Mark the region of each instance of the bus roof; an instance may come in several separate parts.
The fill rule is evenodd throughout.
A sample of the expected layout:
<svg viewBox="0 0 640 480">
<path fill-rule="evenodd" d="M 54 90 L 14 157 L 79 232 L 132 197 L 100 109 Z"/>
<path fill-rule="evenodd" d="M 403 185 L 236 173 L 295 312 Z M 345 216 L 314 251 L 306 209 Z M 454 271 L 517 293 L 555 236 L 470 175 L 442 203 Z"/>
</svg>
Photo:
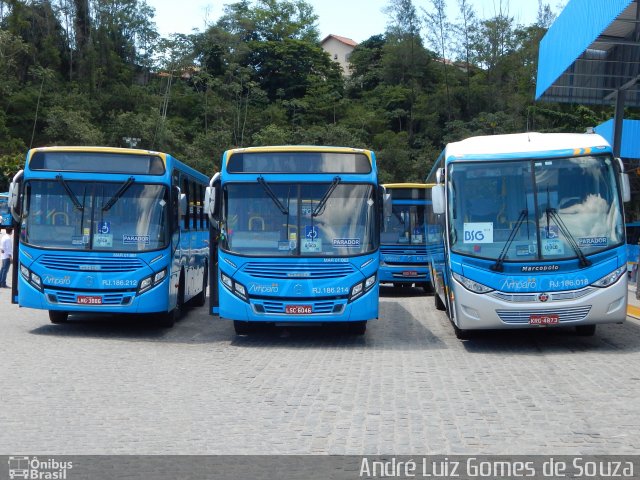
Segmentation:
<svg viewBox="0 0 640 480">
<path fill-rule="evenodd" d="M 559 152 L 573 150 L 574 155 L 589 154 L 592 148 L 597 148 L 604 152 L 611 152 L 611 146 L 603 137 L 597 134 L 565 133 L 548 133 L 531 132 L 525 133 L 481 136 L 471 137 L 461 141 L 449 143 L 446 148 L 446 158 L 454 157 L 498 155 L 529 154 L 539 152 Z"/>
<path fill-rule="evenodd" d="M 436 184 L 418 183 L 389 183 L 387 184 L 383 184 L 384 187 L 388 189 L 412 188 L 420 188 L 425 189 L 433 187 Z"/>
<path fill-rule="evenodd" d="M 166 154 L 161 152 L 141 149 L 124 148 L 97 146 L 51 146 L 47 147 L 40 147 L 29 149 L 29 155 L 38 152 L 100 152 L 109 153 L 132 154 L 140 154 L 165 156 Z"/>
<path fill-rule="evenodd" d="M 228 156 L 237 153 L 251 153 L 274 152 L 327 152 L 350 153 L 370 153 L 370 150 L 350 147 L 326 146 L 298 145 L 283 145 L 279 146 L 270 146 L 248 147 L 231 149 L 226 152 Z"/>
</svg>

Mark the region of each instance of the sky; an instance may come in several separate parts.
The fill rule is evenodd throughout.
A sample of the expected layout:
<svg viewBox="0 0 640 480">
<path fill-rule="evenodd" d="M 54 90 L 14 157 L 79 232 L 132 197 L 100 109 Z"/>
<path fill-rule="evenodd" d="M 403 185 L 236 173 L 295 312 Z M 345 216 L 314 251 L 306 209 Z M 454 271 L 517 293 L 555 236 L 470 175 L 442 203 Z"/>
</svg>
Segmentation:
<svg viewBox="0 0 640 480">
<path fill-rule="evenodd" d="M 389 5 L 389 0 L 307 0 L 319 17 L 318 25 L 321 40 L 330 34 L 340 35 L 361 42 L 374 35 L 384 33 L 389 18 L 382 10 Z M 156 11 L 155 20 L 159 33 L 165 37 L 173 33 L 191 34 L 194 29 L 202 31 L 217 20 L 223 12 L 223 5 L 236 2 L 232 0 L 155 0 L 146 0 Z M 535 22 L 538 8 L 538 0 L 469 0 L 480 19 L 494 16 L 502 1 L 503 7 L 508 5 L 508 11 L 518 24 L 530 25 Z M 446 0 L 448 20 L 453 22 L 458 15 L 457 0 Z M 419 14 L 423 13 L 421 7 L 428 8 L 433 4 L 430 0 L 413 0 Z M 543 2 L 555 6 L 552 1 Z"/>
</svg>

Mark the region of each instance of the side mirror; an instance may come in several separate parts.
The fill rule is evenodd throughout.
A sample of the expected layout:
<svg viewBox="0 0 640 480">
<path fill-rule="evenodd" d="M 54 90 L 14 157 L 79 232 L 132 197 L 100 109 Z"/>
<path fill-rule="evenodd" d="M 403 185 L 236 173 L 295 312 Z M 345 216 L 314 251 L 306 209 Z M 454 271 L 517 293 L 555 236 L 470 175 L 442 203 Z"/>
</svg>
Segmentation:
<svg viewBox="0 0 640 480">
<path fill-rule="evenodd" d="M 620 178 L 621 190 L 623 202 L 629 202 L 631 199 L 631 193 L 629 176 L 625 173 L 624 166 L 623 162 L 622 162 L 621 158 L 616 158 L 619 164 L 620 170 Z"/>
<path fill-rule="evenodd" d="M 204 206 L 204 210 L 208 217 L 210 223 L 213 225 L 217 222 L 217 218 L 219 213 L 219 194 L 218 196 L 220 182 L 219 181 L 220 173 L 218 172 L 212 177 L 208 186 L 205 191 Z"/>
<path fill-rule="evenodd" d="M 439 184 L 432 187 L 431 191 L 432 197 L 432 201 L 433 213 L 437 215 L 445 213 L 445 188 L 443 184 Z"/>
<path fill-rule="evenodd" d="M 180 217 L 186 216 L 188 207 L 187 203 L 187 199 L 186 194 L 180 193 L 178 198 L 179 200 L 179 213 Z"/>
<path fill-rule="evenodd" d="M 630 182 L 628 174 L 624 173 L 621 173 L 621 182 L 622 194 L 623 202 L 629 202 L 631 199 L 631 195 Z"/>
<path fill-rule="evenodd" d="M 439 184 L 443 184 L 444 182 L 444 172 L 443 168 L 438 168 L 436 172 L 436 183 Z"/>
<path fill-rule="evenodd" d="M 385 219 L 391 217 L 392 213 L 392 201 L 391 194 L 385 191 L 382 196 L 383 204 L 383 215 Z"/>
<path fill-rule="evenodd" d="M 23 175 L 23 170 L 21 170 L 16 173 L 9 187 L 8 204 L 13 218 L 15 222 L 20 222 L 21 217 L 20 200 L 20 189 L 22 182 L 21 182 Z"/>
</svg>

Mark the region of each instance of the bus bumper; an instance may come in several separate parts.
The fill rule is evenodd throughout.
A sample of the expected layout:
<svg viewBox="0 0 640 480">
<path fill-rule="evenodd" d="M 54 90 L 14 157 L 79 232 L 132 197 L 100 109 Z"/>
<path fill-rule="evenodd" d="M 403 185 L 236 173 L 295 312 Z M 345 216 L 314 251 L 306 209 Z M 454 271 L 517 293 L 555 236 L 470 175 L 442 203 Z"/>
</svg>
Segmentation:
<svg viewBox="0 0 640 480">
<path fill-rule="evenodd" d="M 220 287 L 220 317 L 225 319 L 255 322 L 282 323 L 320 323 L 364 321 L 378 318 L 378 304 L 379 288 L 377 283 L 373 287 L 358 298 L 350 302 L 345 298 L 337 298 L 299 299 L 282 297 L 266 298 L 250 298 L 248 303 L 234 295 L 224 287 Z M 289 311 L 306 311 L 311 306 L 311 313 L 285 313 Z"/>
<path fill-rule="evenodd" d="M 417 267 L 414 265 L 397 265 L 391 266 L 388 265 L 379 267 L 378 274 L 380 283 L 412 283 L 421 284 L 430 282 L 430 277 L 428 267 L 424 266 Z"/>
<path fill-rule="evenodd" d="M 19 274 L 18 302 L 21 307 L 58 311 L 63 311 L 71 313 L 108 314 L 142 314 L 168 311 L 169 303 L 167 292 L 167 286 L 168 278 L 150 290 L 140 295 L 136 291 L 122 290 L 104 291 L 106 290 L 86 291 L 63 290 L 44 286 L 42 293 Z M 99 299 L 100 304 L 87 304 L 79 303 L 79 297 Z"/>
<path fill-rule="evenodd" d="M 452 278 L 452 285 L 454 300 L 451 304 L 455 310 L 454 321 L 461 330 L 573 326 L 612 323 L 623 323 L 626 318 L 627 297 L 628 293 L 626 276 L 623 275 L 616 283 L 606 288 L 600 288 L 589 286 L 578 290 L 555 292 L 537 292 L 536 297 L 537 301 L 520 301 L 523 297 L 516 294 L 501 294 L 495 291 L 487 294 L 477 294 L 469 291 Z M 538 324 L 541 318 L 550 323 Z M 543 302 L 539 298 L 545 298 L 545 294 L 549 298 Z M 506 300 L 498 297 L 511 298 Z"/>
</svg>

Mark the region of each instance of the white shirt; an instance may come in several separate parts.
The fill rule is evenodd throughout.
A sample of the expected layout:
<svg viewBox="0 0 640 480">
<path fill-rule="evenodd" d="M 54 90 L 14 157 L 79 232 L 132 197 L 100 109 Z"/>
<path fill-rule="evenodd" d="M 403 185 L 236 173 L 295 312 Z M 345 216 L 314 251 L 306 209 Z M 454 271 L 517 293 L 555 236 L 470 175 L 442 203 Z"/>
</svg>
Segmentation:
<svg viewBox="0 0 640 480">
<path fill-rule="evenodd" d="M 4 233 L 0 242 L 0 249 L 3 250 L 1 257 L 3 260 L 12 257 L 13 245 L 13 240 L 11 235 Z"/>
</svg>

